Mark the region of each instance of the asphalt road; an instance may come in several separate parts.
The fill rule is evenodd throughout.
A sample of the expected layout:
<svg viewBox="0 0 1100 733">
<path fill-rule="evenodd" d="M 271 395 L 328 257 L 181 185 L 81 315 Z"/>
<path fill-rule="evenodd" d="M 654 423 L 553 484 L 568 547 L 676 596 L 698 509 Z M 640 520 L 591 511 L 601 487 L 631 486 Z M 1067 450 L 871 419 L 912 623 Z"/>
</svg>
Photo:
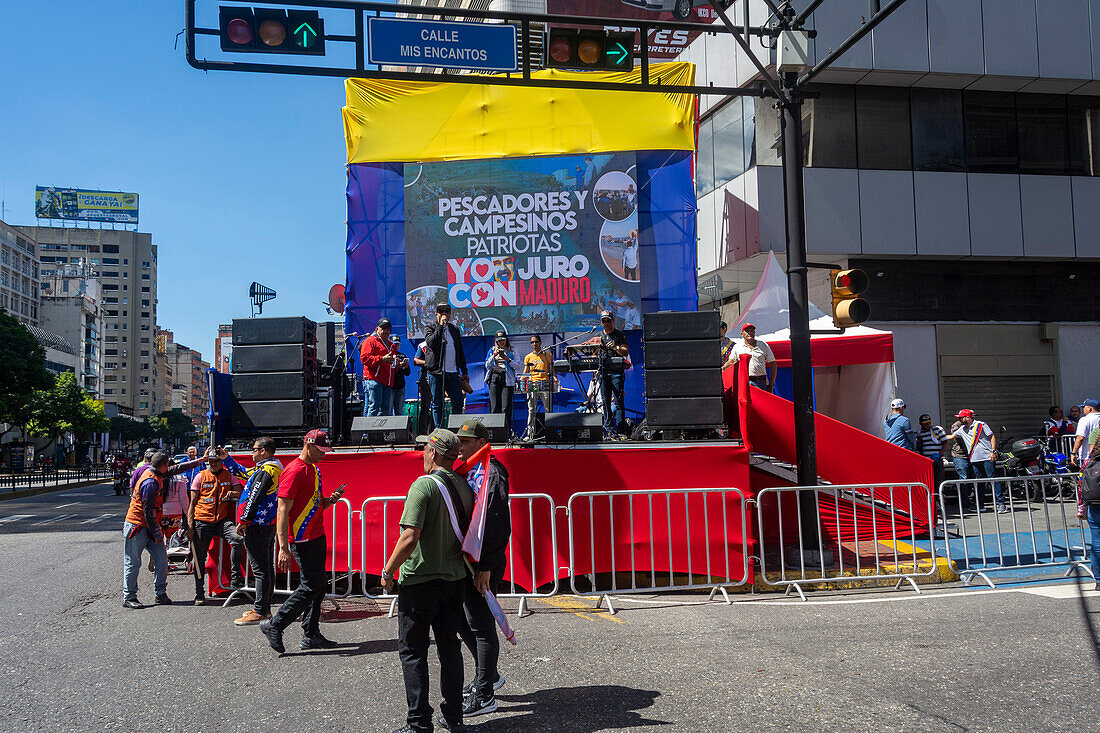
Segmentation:
<svg viewBox="0 0 1100 733">
<path fill-rule="evenodd" d="M 808 603 L 772 595 L 737 598 L 732 606 L 702 603 L 703 597 L 621 599 L 617 616 L 594 610 L 592 601 L 563 596 L 532 604 L 535 614 L 513 621 L 520 645 L 503 649 L 501 667 L 508 683 L 499 691 L 500 711 L 474 720 L 474 731 L 735 730 L 887 731 L 1026 730 L 1088 731 L 1096 728 L 1100 679 L 1075 588 L 1065 584 L 1031 584 L 1005 589 L 926 588 L 923 597 L 910 592 L 812 593 Z M 129 612 L 121 607 L 121 522 L 125 501 L 99 486 L 0 503 L 0 597 L 7 621 L 0 632 L 0 727 L 14 731 L 64 730 L 205 731 L 301 730 L 390 731 L 403 725 L 404 698 L 395 643 L 396 623 L 372 602 L 358 599 L 327 603 L 324 633 L 342 644 L 338 649 L 276 656 L 256 629 L 232 626 L 243 606 L 192 608 L 190 576 L 171 574 L 168 591 L 180 604 Z M 1100 627 L 1100 594 L 1086 593 L 1096 625 Z M 141 600 L 152 600 L 151 575 L 141 572 Z M 286 631 L 287 648 L 296 649 L 299 631 Z"/>
</svg>

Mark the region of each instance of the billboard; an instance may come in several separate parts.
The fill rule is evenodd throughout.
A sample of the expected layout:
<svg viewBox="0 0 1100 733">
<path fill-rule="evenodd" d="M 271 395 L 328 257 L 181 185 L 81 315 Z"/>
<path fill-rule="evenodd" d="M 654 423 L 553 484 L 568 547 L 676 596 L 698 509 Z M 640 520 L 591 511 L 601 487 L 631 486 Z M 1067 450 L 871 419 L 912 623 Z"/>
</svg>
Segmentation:
<svg viewBox="0 0 1100 733">
<path fill-rule="evenodd" d="M 641 286 L 636 153 L 611 153 L 456 161 L 404 166 L 406 315 L 409 335 L 420 335 L 434 319 L 435 306 L 445 301 L 452 307 L 454 323 L 467 335 L 577 331 L 599 326 L 599 312 L 611 309 L 623 330 L 641 328 Z"/>
<path fill-rule="evenodd" d="M 137 193 L 72 189 L 38 186 L 35 193 L 35 217 L 47 219 L 63 219 L 138 224 L 138 197 Z"/>
<path fill-rule="evenodd" d="M 706 0 L 546 0 L 548 14 L 555 14 L 607 18 L 619 18 L 635 20 L 660 20 L 710 24 L 718 17 Z M 651 60 L 661 61 L 675 59 L 698 34 L 684 30 L 674 30 L 658 28 L 650 28 L 648 36 L 648 46 Z M 612 30 L 619 30 L 613 26 L 606 26 Z M 640 48 L 636 46 L 635 52 L 640 54 Z"/>
</svg>

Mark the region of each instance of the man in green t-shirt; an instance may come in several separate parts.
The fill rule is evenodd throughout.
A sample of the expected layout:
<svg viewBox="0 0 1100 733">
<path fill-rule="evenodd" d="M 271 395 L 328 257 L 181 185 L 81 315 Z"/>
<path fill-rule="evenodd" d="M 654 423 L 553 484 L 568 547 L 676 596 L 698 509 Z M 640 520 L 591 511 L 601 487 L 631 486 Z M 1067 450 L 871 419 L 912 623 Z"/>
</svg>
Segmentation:
<svg viewBox="0 0 1100 733">
<path fill-rule="evenodd" d="M 475 497 L 464 478 L 452 470 L 459 448 L 459 438 L 449 430 L 435 429 L 425 440 L 423 467 L 426 475 L 413 482 L 409 489 L 400 523 L 402 531 L 393 551 L 382 570 L 382 585 L 390 593 L 396 585 L 394 575 L 399 569 L 397 586 L 398 646 L 408 703 L 407 725 L 394 733 L 433 730 L 427 661 L 430 629 L 435 638 L 440 665 L 441 714 L 435 721 L 446 730 L 463 731 L 462 699 L 463 661 L 456 630 L 463 611 L 464 584 L 468 571 L 451 518 L 451 506 L 461 532 L 466 532 Z"/>
</svg>

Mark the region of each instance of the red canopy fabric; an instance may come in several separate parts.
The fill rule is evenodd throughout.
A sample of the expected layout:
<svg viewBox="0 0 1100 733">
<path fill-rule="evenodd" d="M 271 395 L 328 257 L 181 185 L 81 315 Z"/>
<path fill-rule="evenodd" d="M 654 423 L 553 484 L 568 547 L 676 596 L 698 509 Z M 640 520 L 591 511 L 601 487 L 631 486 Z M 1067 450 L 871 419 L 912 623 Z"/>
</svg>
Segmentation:
<svg viewBox="0 0 1100 733">
<path fill-rule="evenodd" d="M 816 337 L 812 339 L 811 355 L 813 367 L 840 366 L 854 364 L 889 363 L 894 361 L 893 337 L 891 332 L 875 332 L 867 334 L 862 334 Z M 791 363 L 789 340 L 767 340 L 780 367 L 789 367 Z"/>
</svg>

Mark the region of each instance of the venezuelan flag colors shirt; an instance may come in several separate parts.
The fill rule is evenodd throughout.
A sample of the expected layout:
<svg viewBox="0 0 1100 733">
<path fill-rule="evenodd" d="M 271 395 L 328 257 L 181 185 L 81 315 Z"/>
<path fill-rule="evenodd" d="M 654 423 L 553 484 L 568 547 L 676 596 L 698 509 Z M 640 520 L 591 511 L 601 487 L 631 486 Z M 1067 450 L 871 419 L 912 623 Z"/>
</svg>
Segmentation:
<svg viewBox="0 0 1100 733">
<path fill-rule="evenodd" d="M 292 460 L 283 471 L 279 479 L 278 498 L 291 499 L 289 538 L 290 542 L 305 542 L 324 535 L 321 487 L 321 476 L 317 468 L 306 463 L 299 457 Z"/>
</svg>

